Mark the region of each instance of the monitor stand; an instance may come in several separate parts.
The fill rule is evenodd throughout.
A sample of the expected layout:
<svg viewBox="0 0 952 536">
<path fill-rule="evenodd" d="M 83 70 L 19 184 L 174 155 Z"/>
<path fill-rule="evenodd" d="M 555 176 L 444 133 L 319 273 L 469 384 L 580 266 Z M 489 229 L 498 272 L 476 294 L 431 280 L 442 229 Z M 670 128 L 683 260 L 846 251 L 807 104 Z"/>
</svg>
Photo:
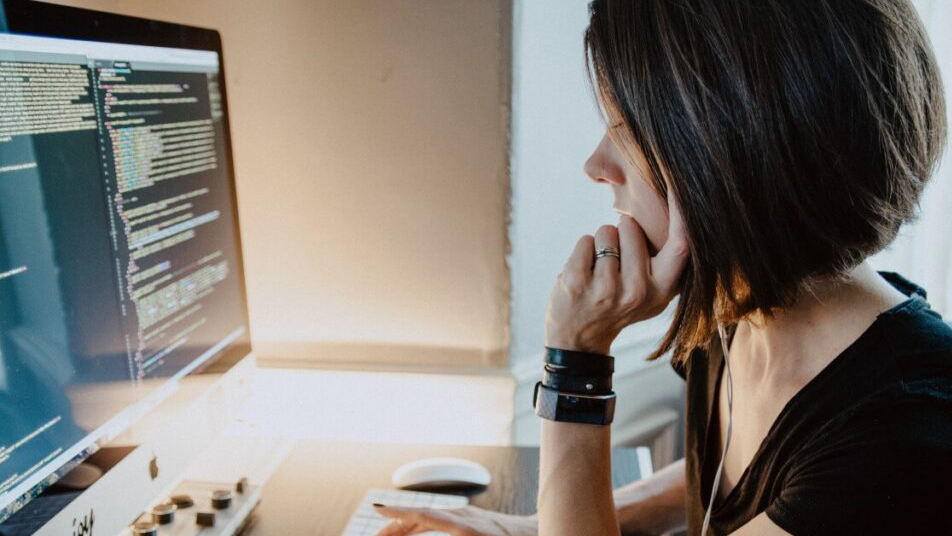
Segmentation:
<svg viewBox="0 0 952 536">
<path fill-rule="evenodd" d="M 223 374 L 203 374 L 184 377 L 174 387 L 174 392 L 101 449 L 86 460 L 105 471 L 87 490 L 69 492 L 76 495 L 37 532 L 36 536 L 69 536 L 112 535 L 121 533 L 129 528 L 130 522 L 162 500 L 186 478 L 186 470 L 193 461 L 218 438 L 226 424 L 233 422 L 239 409 L 251 395 L 255 366 L 253 356 L 248 356 Z M 238 466 L 236 473 L 245 472 Z"/>
<path fill-rule="evenodd" d="M 0 525 L 0 536 L 14 536 L 18 534 L 32 534 L 68 507 L 87 489 L 134 451 L 136 447 L 123 446 L 102 448 L 90 456 L 82 463 L 67 473 L 55 483 L 34 498 Z M 94 523 L 91 511 L 85 518 L 75 518 L 75 526 L 80 526 L 85 522 L 86 526 L 90 526 Z"/>
</svg>

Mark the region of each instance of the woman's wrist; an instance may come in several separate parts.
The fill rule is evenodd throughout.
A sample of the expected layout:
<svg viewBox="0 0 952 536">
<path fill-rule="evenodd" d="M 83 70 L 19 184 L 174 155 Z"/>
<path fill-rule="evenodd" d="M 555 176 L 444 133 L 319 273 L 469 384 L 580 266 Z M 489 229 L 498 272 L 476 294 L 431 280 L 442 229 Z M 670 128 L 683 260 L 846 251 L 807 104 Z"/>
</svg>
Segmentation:
<svg viewBox="0 0 952 536">
<path fill-rule="evenodd" d="M 589 340 L 579 337 L 555 336 L 546 336 L 545 347 L 557 348 L 565 350 L 607 355 L 610 354 L 610 350 L 612 341 L 595 341 Z"/>
</svg>

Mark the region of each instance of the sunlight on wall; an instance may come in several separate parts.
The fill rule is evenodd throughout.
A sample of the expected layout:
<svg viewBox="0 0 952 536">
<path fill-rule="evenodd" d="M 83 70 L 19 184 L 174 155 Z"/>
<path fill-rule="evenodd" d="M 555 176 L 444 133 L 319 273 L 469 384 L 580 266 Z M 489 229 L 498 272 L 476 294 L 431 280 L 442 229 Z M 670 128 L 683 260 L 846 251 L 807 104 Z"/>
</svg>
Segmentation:
<svg viewBox="0 0 952 536">
<path fill-rule="evenodd" d="M 262 368 L 257 371 L 253 394 L 240 420 L 259 436 L 291 439 L 416 443 L 509 445 L 514 389 L 512 378 L 418 373 L 392 373 Z"/>
</svg>

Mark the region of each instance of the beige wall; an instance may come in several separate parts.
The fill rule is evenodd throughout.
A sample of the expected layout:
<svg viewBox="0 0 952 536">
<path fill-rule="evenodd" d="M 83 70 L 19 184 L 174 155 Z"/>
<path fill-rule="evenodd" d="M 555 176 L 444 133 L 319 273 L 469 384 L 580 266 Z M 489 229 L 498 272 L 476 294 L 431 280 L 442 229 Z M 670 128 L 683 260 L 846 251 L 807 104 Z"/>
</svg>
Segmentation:
<svg viewBox="0 0 952 536">
<path fill-rule="evenodd" d="M 508 276 L 505 262 L 508 185 L 507 152 L 510 9 L 508 0 L 133 0 L 69 0 L 61 3 L 220 29 L 224 45 L 253 336 L 260 356 L 347 361 L 408 360 L 469 365 L 504 364 L 508 333 Z"/>
</svg>

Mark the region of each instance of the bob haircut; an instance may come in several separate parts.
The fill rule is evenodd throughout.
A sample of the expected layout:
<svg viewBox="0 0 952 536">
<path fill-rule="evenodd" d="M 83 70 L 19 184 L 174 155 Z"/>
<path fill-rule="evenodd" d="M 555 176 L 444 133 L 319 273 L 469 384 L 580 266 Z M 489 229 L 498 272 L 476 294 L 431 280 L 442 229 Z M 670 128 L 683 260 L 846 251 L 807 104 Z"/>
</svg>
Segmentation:
<svg viewBox="0 0 952 536">
<path fill-rule="evenodd" d="M 617 123 L 608 134 L 629 155 L 639 149 L 647 159 L 649 179 L 662 196 L 674 195 L 683 212 L 690 253 L 672 326 L 649 360 L 673 349 L 675 362 L 683 360 L 692 349 L 709 341 L 719 320 L 728 324 L 758 311 L 766 317 L 791 304 L 816 281 L 840 277 L 893 240 L 902 224 L 914 217 L 920 195 L 941 153 L 946 133 L 943 87 L 927 36 L 913 6 L 906 0 L 593 0 L 589 6 L 590 23 L 585 34 L 586 60 L 594 91 L 607 119 Z"/>
</svg>

